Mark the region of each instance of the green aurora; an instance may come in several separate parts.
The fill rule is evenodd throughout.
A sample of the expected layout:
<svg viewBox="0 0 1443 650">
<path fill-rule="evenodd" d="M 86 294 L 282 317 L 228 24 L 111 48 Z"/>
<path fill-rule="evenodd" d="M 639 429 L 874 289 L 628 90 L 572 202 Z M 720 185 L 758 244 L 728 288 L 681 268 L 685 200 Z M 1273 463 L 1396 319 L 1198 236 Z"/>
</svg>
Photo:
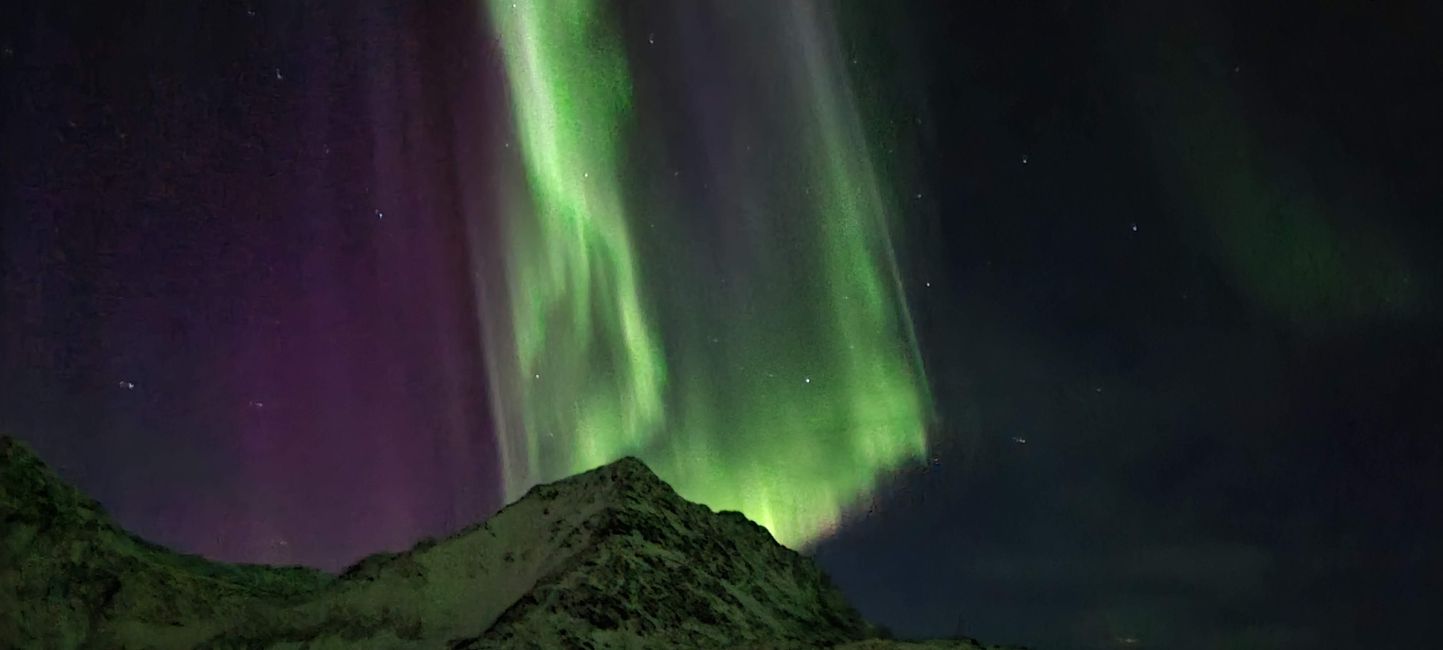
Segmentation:
<svg viewBox="0 0 1443 650">
<path fill-rule="evenodd" d="M 773 110 L 757 109 L 764 124 L 739 124 L 736 131 L 785 132 L 772 167 L 735 163 L 736 172 L 712 178 L 719 191 L 762 198 L 713 209 L 735 234 L 730 245 L 677 236 L 685 210 L 660 199 L 641 201 L 625 191 L 627 179 L 648 175 L 673 181 L 628 154 L 640 133 L 625 48 L 604 7 L 591 0 L 568 0 L 543 3 L 491 2 L 489 10 L 504 56 L 524 182 L 504 189 L 506 302 L 488 299 L 488 337 L 514 356 L 492 360 L 493 407 L 499 426 L 509 499 L 531 486 L 632 454 L 641 457 L 684 496 L 717 508 L 743 511 L 789 546 L 805 545 L 830 529 L 890 471 L 924 455 L 931 406 L 899 283 L 887 227 L 891 211 L 886 183 L 876 175 L 829 19 L 805 4 L 755 5 L 744 19 L 769 23 L 755 39 L 778 64 Z M 709 254 L 749 260 L 717 281 L 701 261 Z M 643 222 L 647 237 L 669 237 L 669 245 L 643 246 Z M 743 154 L 718 153 L 719 167 Z"/>
<path fill-rule="evenodd" d="M 1309 177 L 1306 164 L 1283 147 L 1266 141 L 1302 127 L 1288 116 L 1272 114 L 1266 106 L 1250 104 L 1228 75 L 1195 74 L 1199 58 L 1178 56 L 1178 52 L 1209 52 L 1203 43 L 1190 43 L 1185 34 L 1148 35 L 1148 42 L 1189 44 L 1160 51 L 1150 60 L 1151 74 L 1129 82 L 1137 88 L 1141 123 L 1148 125 L 1161 177 L 1174 196 L 1190 236 L 1197 238 L 1242 294 L 1264 311 L 1302 332 L 1323 333 L 1375 319 L 1394 319 L 1416 310 L 1427 285 L 1403 246 L 1375 224 L 1372 212 L 1396 212 L 1382 193 L 1351 195 Z M 1344 152 L 1324 146 L 1309 155 L 1348 165 Z M 1154 79 L 1188 79 L 1188 83 L 1164 84 Z M 1233 55 L 1212 54 L 1220 60 Z"/>
</svg>

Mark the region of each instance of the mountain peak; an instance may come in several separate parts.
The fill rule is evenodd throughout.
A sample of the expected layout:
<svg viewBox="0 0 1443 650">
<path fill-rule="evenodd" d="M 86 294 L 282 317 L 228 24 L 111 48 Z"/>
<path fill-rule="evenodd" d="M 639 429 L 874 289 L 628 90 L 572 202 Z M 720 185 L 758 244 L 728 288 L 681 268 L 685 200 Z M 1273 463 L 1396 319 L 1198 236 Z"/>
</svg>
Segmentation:
<svg viewBox="0 0 1443 650">
<path fill-rule="evenodd" d="M 666 492 L 672 492 L 671 486 L 663 480 L 642 460 L 634 456 L 625 456 L 616 460 L 593 469 L 552 483 L 552 485 L 562 485 L 577 481 L 585 481 L 596 478 L 601 478 L 609 484 L 643 488 L 645 490 L 659 489 Z"/>
<path fill-rule="evenodd" d="M 65 482 L 58 476 L 23 442 L 13 437 L 0 435 L 0 520 L 12 520 L 32 525 L 42 524 L 48 526 L 102 521 L 106 517 L 100 505 Z"/>
<path fill-rule="evenodd" d="M 43 463 L 26 444 L 10 435 L 0 435 L 0 469 L 7 469 L 13 467 L 33 467 L 38 466 L 43 467 Z"/>
<path fill-rule="evenodd" d="M 682 498 L 637 458 L 627 457 L 559 481 L 538 486 L 485 521 L 444 539 L 424 541 L 408 551 L 370 556 L 336 579 L 305 569 L 221 564 L 175 553 L 137 538 L 110 523 L 96 504 L 55 476 L 24 444 L 0 437 L 0 521 L 8 526 L 0 547 L 0 564 L 20 568 L 0 574 L 0 644 L 41 647 L 270 647 L 295 646 L 479 649 L 521 647 L 655 648 L 690 647 L 819 647 L 863 641 L 874 633 L 811 560 L 777 543 L 765 529 L 735 512 L 718 513 Z M 59 606 L 46 599 L 58 586 L 70 597 Z"/>
<path fill-rule="evenodd" d="M 716 513 L 705 506 L 686 501 L 636 457 L 626 457 L 574 477 L 539 487 L 508 509 L 526 506 L 533 499 L 555 504 L 543 509 L 565 561 L 539 578 L 531 590 L 508 608 L 485 634 L 454 645 L 458 649 L 514 647 L 702 647 L 762 643 L 829 644 L 861 639 L 871 630 L 811 560 L 777 543 L 768 531 L 736 512 Z"/>
<path fill-rule="evenodd" d="M 229 629 L 221 638 L 227 644 L 249 646 L 315 642 L 325 636 L 317 630 L 388 630 L 402 639 L 390 647 L 438 647 L 438 641 L 457 649 L 524 647 L 662 648 L 775 643 L 829 644 L 866 638 L 870 628 L 810 560 L 778 544 L 765 529 L 737 513 L 715 513 L 705 506 L 686 501 L 636 457 L 626 457 L 556 482 L 538 485 L 484 522 L 444 539 L 425 542 L 406 552 L 369 557 L 350 569 L 321 596 L 291 609 L 272 626 Z"/>
<path fill-rule="evenodd" d="M 634 456 L 625 456 L 602 467 L 616 476 L 649 480 L 660 481 L 659 477 L 641 460 Z"/>
</svg>

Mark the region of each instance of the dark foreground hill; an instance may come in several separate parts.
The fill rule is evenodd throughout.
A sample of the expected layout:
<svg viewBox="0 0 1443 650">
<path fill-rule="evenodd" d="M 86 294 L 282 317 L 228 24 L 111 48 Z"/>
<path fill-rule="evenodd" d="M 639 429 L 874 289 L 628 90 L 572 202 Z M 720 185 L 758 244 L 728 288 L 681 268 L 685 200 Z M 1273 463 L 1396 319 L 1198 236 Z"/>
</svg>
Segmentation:
<svg viewBox="0 0 1443 650">
<path fill-rule="evenodd" d="M 786 648 L 843 647 L 855 650 L 912 647 L 980 648 L 969 641 L 932 642 L 924 646 L 881 640 L 809 559 L 777 544 L 768 532 L 736 512 L 717 513 L 681 498 L 639 461 L 630 458 L 551 484 L 539 486 L 485 522 L 440 541 L 423 543 L 404 553 L 370 556 L 337 578 L 310 569 L 220 564 L 176 553 L 138 539 L 113 524 L 97 504 L 60 480 L 18 441 L 0 437 L 0 646 L 47 648 L 667 648 L 708 647 Z"/>
<path fill-rule="evenodd" d="M 332 580 L 328 575 L 309 569 L 220 564 L 174 552 L 139 539 L 116 526 L 96 503 L 60 480 L 23 445 L 7 437 L 0 437 L 0 647 L 70 648 L 77 647 L 191 647 L 218 632 L 227 618 L 263 603 L 280 602 L 315 591 Z"/>
</svg>

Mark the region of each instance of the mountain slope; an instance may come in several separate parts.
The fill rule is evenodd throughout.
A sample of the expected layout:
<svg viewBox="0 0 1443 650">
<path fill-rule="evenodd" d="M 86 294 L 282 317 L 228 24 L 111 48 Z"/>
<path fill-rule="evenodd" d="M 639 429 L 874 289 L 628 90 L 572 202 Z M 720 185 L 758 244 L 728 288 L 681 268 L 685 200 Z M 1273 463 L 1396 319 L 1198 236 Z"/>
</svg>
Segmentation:
<svg viewBox="0 0 1443 650">
<path fill-rule="evenodd" d="M 836 647 L 860 650 L 915 648 L 982 649 L 968 640 L 917 644 L 881 640 L 810 560 L 776 543 L 765 529 L 734 512 L 718 513 L 683 499 L 636 459 L 629 458 L 550 484 L 538 486 L 484 522 L 439 541 L 428 540 L 403 553 L 371 555 L 337 578 L 309 569 L 220 564 L 176 553 L 138 539 L 113 524 L 97 504 L 60 480 L 18 441 L 0 437 L 0 647 L 35 648 L 460 648 L 789 648 Z"/>
<path fill-rule="evenodd" d="M 809 560 L 777 544 L 765 530 L 736 513 L 718 514 L 682 499 L 638 460 L 629 458 L 558 482 L 537 487 L 480 526 L 401 554 L 367 559 L 303 605 L 291 608 L 277 625 L 245 621 L 215 641 L 218 646 L 387 647 L 714 647 L 761 641 L 793 640 L 822 644 L 865 638 L 869 628 Z"/>
<path fill-rule="evenodd" d="M 542 580 L 524 597 L 511 607 L 485 636 L 456 645 L 460 648 L 513 647 L 721 647 L 766 641 L 829 644 L 867 637 L 870 629 L 810 560 L 776 543 L 766 530 L 736 512 L 714 513 L 706 507 L 683 500 L 639 461 L 628 458 L 598 470 L 591 479 L 604 506 L 577 531 L 588 548 Z"/>
<path fill-rule="evenodd" d="M 0 437 L 0 646 L 70 648 L 85 645 L 100 647 L 192 646 L 219 631 L 224 617 L 313 592 L 331 578 L 311 569 L 226 565 L 175 553 L 135 537 L 112 523 L 99 505 L 59 479 L 23 445 L 8 437 Z"/>
</svg>

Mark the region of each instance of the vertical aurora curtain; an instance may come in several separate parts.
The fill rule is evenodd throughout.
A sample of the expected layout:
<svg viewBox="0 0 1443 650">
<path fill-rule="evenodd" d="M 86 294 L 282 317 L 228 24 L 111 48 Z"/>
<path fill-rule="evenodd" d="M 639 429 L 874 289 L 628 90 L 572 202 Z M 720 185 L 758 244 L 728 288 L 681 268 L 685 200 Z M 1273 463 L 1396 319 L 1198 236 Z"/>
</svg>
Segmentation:
<svg viewBox="0 0 1443 650">
<path fill-rule="evenodd" d="M 485 304 L 493 389 L 509 497 L 541 482 L 630 455 L 639 455 L 686 496 L 719 509 L 740 510 L 769 528 L 781 542 L 800 546 L 833 527 L 848 506 L 867 494 L 885 472 L 925 453 L 929 399 L 899 286 L 889 234 L 888 179 L 877 178 L 827 6 L 804 2 L 709 5 L 706 24 L 747 36 L 722 40 L 730 49 L 693 55 L 679 64 L 716 81 L 704 97 L 683 97 L 651 89 L 642 103 L 629 66 L 623 27 L 608 5 L 588 0 L 501 2 L 486 5 L 503 52 L 521 173 L 501 188 L 505 280 Z M 746 105 L 731 97 L 759 97 Z"/>
</svg>

